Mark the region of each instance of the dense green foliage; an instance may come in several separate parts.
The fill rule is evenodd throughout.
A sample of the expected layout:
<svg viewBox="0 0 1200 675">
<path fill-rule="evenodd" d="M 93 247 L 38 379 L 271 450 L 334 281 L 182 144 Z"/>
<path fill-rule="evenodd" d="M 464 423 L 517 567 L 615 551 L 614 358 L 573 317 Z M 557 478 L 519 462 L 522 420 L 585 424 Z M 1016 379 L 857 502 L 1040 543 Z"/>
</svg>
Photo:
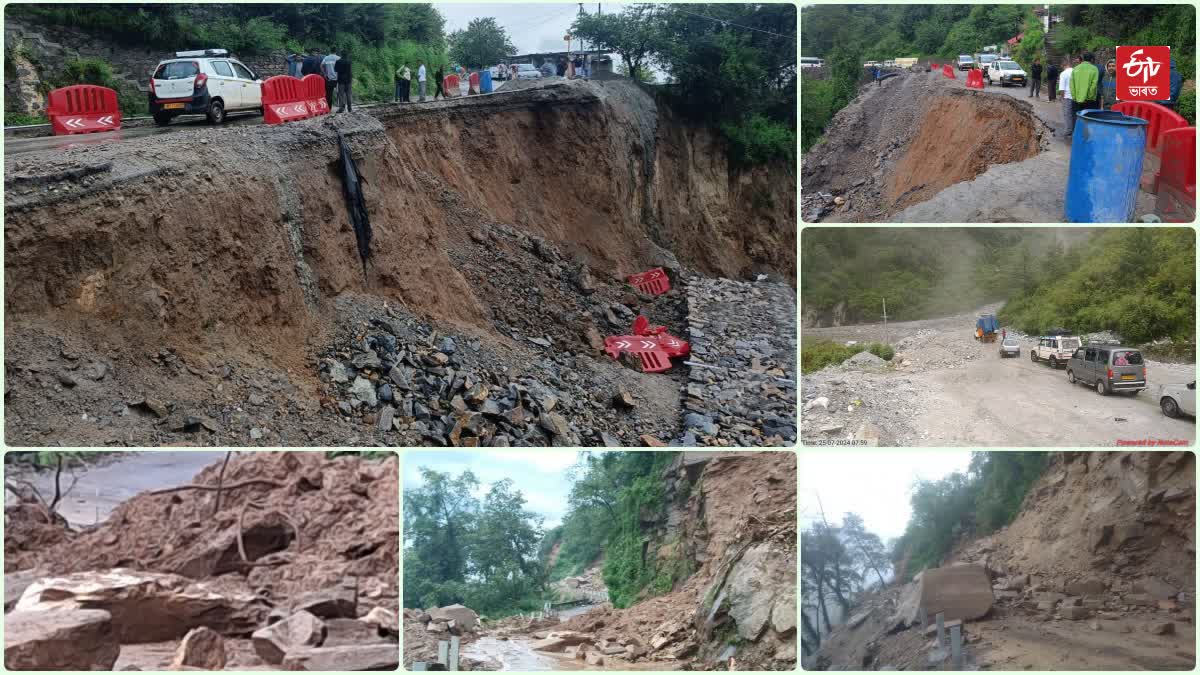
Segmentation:
<svg viewBox="0 0 1200 675">
<path fill-rule="evenodd" d="M 889 320 L 904 321 L 970 311 L 990 301 L 1001 301 L 1033 281 L 1041 257 L 1053 250 L 1054 231 L 1035 228 L 818 228 L 802 230 L 801 297 L 806 313 L 831 314 L 841 304 L 844 308 L 844 323 L 880 322 L 885 298 Z"/>
<path fill-rule="evenodd" d="M 394 95 L 393 78 L 396 69 L 406 63 L 413 67 L 420 58 L 430 67 L 447 64 L 443 17 L 430 4 L 334 3 L 236 4 L 205 5 L 164 3 L 160 4 L 30 4 L 9 6 L 7 11 L 39 22 L 70 26 L 100 35 L 119 44 L 163 49 L 165 55 L 177 50 L 219 47 L 241 55 L 267 54 L 282 51 L 305 51 L 315 46 L 327 51 L 335 47 L 353 55 L 355 96 L 364 100 L 390 100 Z"/>
<path fill-rule="evenodd" d="M 1181 93 L 1177 108 L 1177 112 L 1187 120 L 1190 125 L 1194 126 L 1196 123 L 1196 93 L 1195 88 Z"/>
<path fill-rule="evenodd" d="M 1116 331 L 1126 342 L 1137 344 L 1168 336 L 1175 341 L 1195 342 L 1195 234 L 1189 228 L 1114 228 L 1098 231 L 1064 252 L 1054 252 L 1040 265 L 1027 287 L 1013 296 L 998 315 L 1002 322 L 1029 333 L 1037 333 L 1053 327 L 1064 327 L 1079 333 L 1106 330 Z"/>
<path fill-rule="evenodd" d="M 449 37 L 449 53 L 452 60 L 468 68 L 479 68 L 493 65 L 506 61 L 508 56 L 517 52 L 516 47 L 512 44 L 506 31 L 491 17 L 471 20 L 467 29 L 452 32 Z"/>
<path fill-rule="evenodd" d="M 802 373 L 816 372 L 829 365 L 838 364 L 860 352 L 867 351 L 887 361 L 891 360 L 894 356 L 894 348 L 880 343 L 861 344 L 849 346 L 839 343 L 827 341 L 801 341 Z"/>
<path fill-rule="evenodd" d="M 422 468 L 422 487 L 405 493 L 404 528 L 405 543 L 403 573 L 405 603 L 411 607 L 427 607 L 461 603 L 483 614 L 495 616 L 540 609 L 545 591 L 546 577 L 537 556 L 539 542 L 543 536 L 540 517 L 524 508 L 525 500 L 520 491 L 513 490 L 511 480 L 506 479 L 492 484 L 481 504 L 473 495 L 480 482 L 469 470 L 456 477 Z"/>
<path fill-rule="evenodd" d="M 966 474 L 956 472 L 938 481 L 919 481 L 914 485 L 911 500 L 912 513 L 904 535 L 896 542 L 892 555 L 894 561 L 908 560 L 905 571 L 909 578 L 924 569 L 938 566 L 957 541 L 967 537 L 985 535 L 1010 523 L 1017 515 L 1025 495 L 1044 470 L 1049 456 L 1048 452 L 975 452 Z"/>
<path fill-rule="evenodd" d="M 572 27 L 572 33 L 618 54 L 627 72 L 641 73 L 652 61 L 668 74 L 661 92 L 685 117 L 717 126 L 731 143 L 733 160 L 740 164 L 759 164 L 777 159 L 794 162 L 796 135 L 796 75 L 795 46 L 796 6 L 789 4 L 751 4 L 725 3 L 705 5 L 679 4 L 631 5 L 619 13 L 581 16 Z"/>
<path fill-rule="evenodd" d="M 822 512 L 821 520 L 813 523 L 801 531 L 801 560 L 803 567 L 801 577 L 802 647 L 807 654 L 813 653 L 820 644 L 823 634 L 831 633 L 833 627 L 828 610 L 829 605 L 840 606 L 843 618 L 848 618 L 853 600 L 864 590 L 875 584 L 885 584 L 890 579 L 892 566 L 885 546 L 878 535 L 867 531 L 861 517 L 854 513 L 845 513 L 841 524 L 827 522 Z"/>
<path fill-rule="evenodd" d="M 641 522 L 662 506 L 661 470 L 674 459 L 674 453 L 608 452 L 586 454 L 574 470 L 574 483 L 569 498 L 570 508 L 561 526 L 549 534 L 542 548 L 543 557 L 547 556 L 555 543 L 561 543 L 551 574 L 554 579 L 577 574 L 604 556 L 603 576 L 614 606 L 627 607 L 646 587 L 656 593 L 669 591 L 673 583 L 690 571 L 673 564 L 669 569 L 660 569 L 656 559 L 642 560 L 643 546 L 649 535 L 641 530 Z"/>
</svg>

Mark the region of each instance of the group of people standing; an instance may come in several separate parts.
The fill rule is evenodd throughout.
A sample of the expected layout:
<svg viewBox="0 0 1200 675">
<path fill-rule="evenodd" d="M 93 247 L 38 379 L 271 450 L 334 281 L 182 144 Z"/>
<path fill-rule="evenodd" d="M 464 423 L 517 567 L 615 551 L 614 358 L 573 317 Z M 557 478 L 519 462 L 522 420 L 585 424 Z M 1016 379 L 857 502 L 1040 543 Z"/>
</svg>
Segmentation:
<svg viewBox="0 0 1200 675">
<path fill-rule="evenodd" d="M 402 64 L 395 72 L 395 102 L 411 102 L 411 85 L 413 73 L 408 64 Z M 420 101 L 424 102 L 426 98 L 427 69 L 423 60 L 419 60 L 416 74 Z M 434 98 L 436 99 L 439 93 L 439 87 L 434 86 Z M 441 77 L 440 68 L 437 75 L 439 82 Z"/>
<path fill-rule="evenodd" d="M 1116 59 L 1108 59 L 1103 72 L 1094 64 L 1095 56 L 1089 52 L 1079 56 L 1063 58 L 1061 64 L 1052 62 L 1046 68 L 1048 101 L 1053 102 L 1060 96 L 1064 125 L 1064 138 L 1070 145 L 1078 112 L 1087 109 L 1111 110 L 1117 102 L 1116 89 Z M 1183 81 L 1173 58 L 1170 62 L 1170 98 L 1158 103 L 1172 109 L 1176 107 Z M 1031 68 L 1032 82 L 1029 97 L 1039 97 L 1040 82 L 1042 73 L 1042 63 L 1036 58 Z"/>
<path fill-rule="evenodd" d="M 320 75 L 324 79 L 327 104 L 332 111 L 336 101 L 339 106 L 337 112 L 352 111 L 352 84 L 353 80 L 352 61 L 349 51 L 345 51 L 341 56 L 334 46 L 327 55 L 318 48 L 311 48 L 307 57 L 296 53 L 289 54 L 286 58 L 288 75 L 299 78 L 312 74 Z"/>
</svg>

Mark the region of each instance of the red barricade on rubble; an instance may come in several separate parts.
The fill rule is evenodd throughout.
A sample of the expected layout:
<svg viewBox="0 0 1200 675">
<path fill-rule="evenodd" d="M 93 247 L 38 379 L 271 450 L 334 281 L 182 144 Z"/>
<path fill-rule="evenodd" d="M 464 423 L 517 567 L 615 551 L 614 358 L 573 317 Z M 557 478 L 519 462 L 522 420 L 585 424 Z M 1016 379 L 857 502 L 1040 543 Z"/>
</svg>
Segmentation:
<svg viewBox="0 0 1200 675">
<path fill-rule="evenodd" d="M 269 78 L 263 83 L 261 95 L 265 123 L 270 125 L 300 120 L 313 116 L 307 103 L 307 91 L 304 84 L 300 79 L 284 75 Z"/>
<path fill-rule="evenodd" d="M 1162 154 L 1161 166 L 1155 180 L 1158 197 L 1156 204 L 1156 210 L 1166 222 L 1192 222 L 1195 217 L 1196 185 L 1196 127 L 1185 127 L 1171 130 L 1164 133 L 1161 138 Z"/>
<path fill-rule="evenodd" d="M 480 93 L 480 74 L 477 72 L 472 72 L 469 77 L 469 92 L 472 96 Z"/>
<path fill-rule="evenodd" d="M 666 328 L 663 326 L 652 326 L 649 321 L 645 316 L 639 315 L 635 320 L 632 327 L 633 334 L 637 336 L 652 336 L 665 332 Z"/>
<path fill-rule="evenodd" d="M 667 275 L 663 269 L 659 267 L 640 274 L 635 274 L 628 277 L 628 282 L 639 290 L 652 295 L 656 295 L 664 293 L 670 290 L 670 281 Z"/>
<path fill-rule="evenodd" d="M 948 64 L 943 66 L 943 73 L 945 77 L 952 79 L 956 79 L 956 75 L 954 69 Z"/>
<path fill-rule="evenodd" d="M 460 86 L 460 78 L 456 75 L 455 74 L 445 76 L 442 84 L 443 88 L 443 95 L 447 97 L 457 97 L 461 95 Z"/>
<path fill-rule="evenodd" d="M 315 116 L 329 113 L 329 108 L 325 90 L 325 80 L 320 74 L 309 74 L 302 78 L 302 86 L 304 91 L 305 101 L 308 106 L 311 115 Z"/>
<path fill-rule="evenodd" d="M 983 89 L 984 85 L 982 71 L 976 70 L 972 70 L 968 72 L 966 86 L 970 88 Z"/>
<path fill-rule="evenodd" d="M 65 135 L 100 132 L 121 129 L 121 114 L 118 106 L 116 90 L 94 85 L 75 85 L 49 91 L 47 111 L 54 135 Z"/>
<path fill-rule="evenodd" d="M 660 349 L 658 340 L 654 337 L 638 336 L 610 336 L 604 340 L 606 354 L 615 359 L 623 352 L 636 354 L 641 362 L 643 372 L 661 372 L 667 370 L 672 366 L 667 351 Z"/>
</svg>

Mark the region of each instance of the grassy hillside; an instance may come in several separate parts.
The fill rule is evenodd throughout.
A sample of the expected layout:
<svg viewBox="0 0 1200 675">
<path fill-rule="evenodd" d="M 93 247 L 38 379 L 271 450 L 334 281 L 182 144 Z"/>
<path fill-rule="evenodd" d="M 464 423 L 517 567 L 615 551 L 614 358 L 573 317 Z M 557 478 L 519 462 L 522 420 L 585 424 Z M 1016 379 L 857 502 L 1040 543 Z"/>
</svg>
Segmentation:
<svg viewBox="0 0 1200 675">
<path fill-rule="evenodd" d="M 1000 312 L 1001 321 L 1032 334 L 1059 325 L 1078 332 L 1114 330 L 1127 342 L 1138 344 L 1169 336 L 1175 341 L 1195 342 L 1195 232 L 1189 228 L 1112 228 L 1099 232 L 1060 258 L 1048 258 L 1039 271 L 1034 287 L 1016 294 Z"/>
</svg>

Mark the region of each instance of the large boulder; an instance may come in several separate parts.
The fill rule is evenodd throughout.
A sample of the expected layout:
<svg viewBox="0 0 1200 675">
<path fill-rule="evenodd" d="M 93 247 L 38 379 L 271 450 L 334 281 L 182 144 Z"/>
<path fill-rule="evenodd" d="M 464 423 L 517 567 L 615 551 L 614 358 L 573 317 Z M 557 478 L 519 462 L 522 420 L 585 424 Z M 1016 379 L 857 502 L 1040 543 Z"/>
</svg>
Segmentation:
<svg viewBox="0 0 1200 675">
<path fill-rule="evenodd" d="M 376 626 L 361 620 L 353 619 L 338 618 L 325 621 L 327 633 L 325 640 L 320 646 L 329 647 L 383 642 L 387 642 L 386 638 L 381 637 Z"/>
<path fill-rule="evenodd" d="M 111 615 L 107 611 L 88 609 L 61 609 L 57 610 L 17 610 L 5 616 L 4 633 L 5 645 L 4 656 L 6 670 L 111 670 L 119 654 L 120 646 L 114 629 Z"/>
<path fill-rule="evenodd" d="M 180 669 L 184 667 L 192 667 L 207 670 L 223 670 L 226 664 L 226 655 L 224 641 L 220 634 L 206 627 L 200 627 L 191 630 L 186 634 L 178 648 L 172 664 L 172 669 Z"/>
<path fill-rule="evenodd" d="M 299 671 L 348 671 L 395 670 L 399 668 L 400 649 L 398 644 L 390 643 L 333 647 L 299 648 L 289 652 L 283 662 L 284 670 Z"/>
<path fill-rule="evenodd" d="M 292 604 L 293 611 L 306 611 L 322 619 L 349 618 L 356 618 L 356 613 L 354 589 L 336 588 L 302 594 Z"/>
<path fill-rule="evenodd" d="M 30 584 L 16 605 L 16 610 L 100 609 L 112 616 L 113 628 L 121 644 L 136 644 L 181 639 L 193 628 L 206 626 L 224 635 L 247 634 L 263 623 L 269 611 L 262 599 L 253 593 L 220 593 L 205 584 L 176 575 L 115 568 L 105 572 L 84 572 L 58 577 L 44 578 Z"/>
<path fill-rule="evenodd" d="M 913 580 L 902 589 L 896 613 L 889 618 L 886 624 L 887 630 L 891 632 L 909 627 L 917 622 L 921 605 L 924 577 L 924 572 L 917 575 Z"/>
<path fill-rule="evenodd" d="M 963 619 L 968 620 L 980 618 L 989 612 L 994 601 L 990 578 L 984 568 L 978 565 L 956 565 L 952 566 L 926 570 L 921 581 L 921 605 L 931 618 L 940 612 L 945 614 L 945 620 Z"/>
<path fill-rule="evenodd" d="M 572 631 L 550 632 L 546 637 L 531 644 L 530 648 L 537 651 L 558 652 L 564 651 L 566 647 L 590 643 L 592 640 L 592 635 L 582 634 Z"/>
<path fill-rule="evenodd" d="M 730 571 L 726 588 L 729 615 L 736 621 L 738 635 L 745 640 L 756 641 L 771 620 L 777 604 L 787 605 L 782 611 L 795 613 L 795 559 L 777 549 L 769 542 L 760 542 L 748 548 Z M 787 623 L 781 619 L 779 624 L 786 627 Z M 794 629 L 794 618 L 791 623 Z"/>
<path fill-rule="evenodd" d="M 479 623 L 479 618 L 476 612 L 460 604 L 455 604 L 446 607 L 434 608 L 427 610 L 432 621 L 443 622 L 455 621 L 458 628 L 464 632 L 471 632 Z"/>
<path fill-rule="evenodd" d="M 267 663 L 278 664 L 282 662 L 286 654 L 297 647 L 315 647 L 323 645 L 326 635 L 326 626 L 319 618 L 307 611 L 299 610 L 284 620 L 261 628 L 252 634 L 252 644 L 259 657 Z"/>
<path fill-rule="evenodd" d="M 4 611 L 7 612 L 12 610 L 28 586 L 38 579 L 47 575 L 39 570 L 26 570 L 10 573 L 4 575 L 4 594 L 5 598 Z"/>
<path fill-rule="evenodd" d="M 375 607 L 362 618 L 362 621 L 375 627 L 381 632 L 393 635 L 399 635 L 399 627 L 398 618 L 395 612 L 382 607 Z"/>
</svg>

